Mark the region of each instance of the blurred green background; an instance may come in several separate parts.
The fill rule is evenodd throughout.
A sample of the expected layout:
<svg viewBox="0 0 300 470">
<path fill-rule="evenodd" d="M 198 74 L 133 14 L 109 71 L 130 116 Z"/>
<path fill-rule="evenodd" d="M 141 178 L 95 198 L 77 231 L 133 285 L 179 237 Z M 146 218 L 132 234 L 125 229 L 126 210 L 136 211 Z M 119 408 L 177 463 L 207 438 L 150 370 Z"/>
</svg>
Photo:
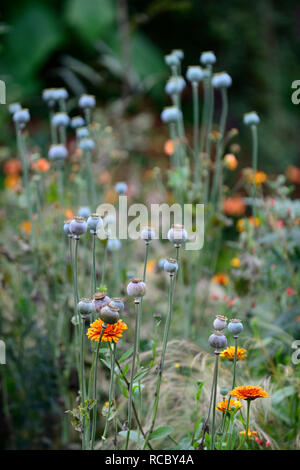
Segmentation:
<svg viewBox="0 0 300 470">
<path fill-rule="evenodd" d="M 168 103 L 163 87 L 169 73 L 164 63 L 164 55 L 176 47 L 185 51 L 184 66 L 198 63 L 200 52 L 209 49 L 214 50 L 217 56 L 216 70 L 227 70 L 233 77 L 233 86 L 230 92 L 230 108 L 229 125 L 241 128 L 241 142 L 247 144 L 248 134 L 240 125 L 243 113 L 254 109 L 261 115 L 262 121 L 260 128 L 260 167 L 268 171 L 281 171 L 289 164 L 299 164 L 300 135 L 298 131 L 298 121 L 300 107 L 291 103 L 291 83 L 300 77 L 300 6 L 297 0 L 276 1 L 268 0 L 247 3 L 235 0 L 221 0 L 208 2 L 193 0 L 56 0 L 18 0 L 18 2 L 2 2 L 0 9 L 0 39 L 0 76 L 7 84 L 7 103 L 19 100 L 25 106 L 30 107 L 33 115 L 47 115 L 40 97 L 42 88 L 53 86 L 67 86 L 73 96 L 87 91 L 96 95 L 100 106 L 120 97 L 124 99 L 130 97 L 127 113 L 150 110 L 158 114 L 163 106 Z M 8 115 L 6 108 L 1 106 L 1 123 L 0 138 L 4 144 L 7 136 L 5 125 Z M 190 97 L 187 90 L 183 98 L 189 107 Z"/>
</svg>

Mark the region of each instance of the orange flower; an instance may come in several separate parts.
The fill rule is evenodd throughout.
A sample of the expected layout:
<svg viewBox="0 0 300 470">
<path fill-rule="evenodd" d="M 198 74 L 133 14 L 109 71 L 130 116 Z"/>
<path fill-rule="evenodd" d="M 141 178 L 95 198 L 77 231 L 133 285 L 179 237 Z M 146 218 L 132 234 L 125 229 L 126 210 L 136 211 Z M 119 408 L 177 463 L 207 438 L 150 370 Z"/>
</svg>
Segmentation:
<svg viewBox="0 0 300 470">
<path fill-rule="evenodd" d="M 229 280 L 225 273 L 218 273 L 212 277 L 212 282 L 215 283 L 226 286 L 229 284 Z"/>
<path fill-rule="evenodd" d="M 111 182 L 112 176 L 110 175 L 112 174 L 107 171 L 102 171 L 99 176 L 98 178 L 100 183 L 104 185 L 110 184 Z"/>
<path fill-rule="evenodd" d="M 256 186 L 259 186 L 267 181 L 267 177 L 266 173 L 262 172 L 263 171 L 258 171 L 254 173 L 252 169 L 246 169 L 245 174 L 245 175 L 247 178 L 249 183 L 254 184 L 254 182 Z"/>
<path fill-rule="evenodd" d="M 21 173 L 22 169 L 22 168 L 21 164 L 19 160 L 14 158 L 11 158 L 6 161 L 3 166 L 3 173 L 7 175 L 16 175 Z"/>
<path fill-rule="evenodd" d="M 111 189 L 107 191 L 105 197 L 105 202 L 108 203 L 112 204 L 116 203 L 118 199 L 118 194 L 113 190 Z"/>
<path fill-rule="evenodd" d="M 255 431 L 250 431 L 250 428 L 248 431 L 248 437 L 258 437 L 258 433 Z M 246 432 L 245 429 L 244 431 L 240 431 L 240 435 L 243 436 L 245 436 Z"/>
<path fill-rule="evenodd" d="M 166 141 L 164 145 L 164 150 L 165 154 L 169 156 L 173 155 L 174 151 L 174 144 L 172 140 L 170 139 Z"/>
<path fill-rule="evenodd" d="M 244 218 L 238 220 L 236 226 L 237 230 L 240 232 L 245 232 L 246 230 L 247 225 L 248 223 L 251 227 L 252 226 L 256 225 L 256 227 L 260 225 L 260 221 L 259 218 L 254 219 L 254 218 L 255 217 L 251 216 L 246 219 Z"/>
<path fill-rule="evenodd" d="M 237 257 L 235 257 L 231 259 L 231 265 L 235 268 L 239 268 L 241 264 L 240 259 Z"/>
<path fill-rule="evenodd" d="M 223 357 L 229 360 L 234 360 L 235 352 L 235 347 L 233 346 L 229 347 L 228 347 L 220 353 L 220 357 Z M 237 360 L 243 360 L 247 357 L 245 349 L 238 347 L 237 350 Z"/>
<path fill-rule="evenodd" d="M 215 408 L 224 414 L 226 412 L 226 409 L 228 412 L 232 411 L 232 408 L 234 405 L 235 409 L 239 409 L 242 407 L 242 403 L 240 401 L 236 400 L 230 399 L 230 403 L 228 409 L 228 411 L 227 409 L 228 401 L 228 399 L 226 399 L 218 403 L 218 406 Z"/>
<path fill-rule="evenodd" d="M 26 233 L 28 234 L 31 233 L 32 228 L 31 224 L 29 220 L 25 220 L 27 221 L 23 221 L 20 225 L 20 228 Z"/>
<path fill-rule="evenodd" d="M 33 162 L 32 165 L 31 164 L 33 170 L 41 172 L 46 172 L 50 169 L 50 165 L 49 161 L 44 158 L 39 158 L 39 159 Z"/>
<path fill-rule="evenodd" d="M 20 178 L 18 174 L 9 174 L 5 177 L 4 182 L 5 189 L 6 188 L 10 189 L 14 189 L 19 185 L 20 181 Z"/>
<path fill-rule="evenodd" d="M 228 169 L 232 171 L 236 169 L 238 164 L 238 161 L 234 154 L 226 154 L 224 157 L 224 163 Z"/>
<path fill-rule="evenodd" d="M 74 215 L 71 209 L 66 209 L 65 214 L 66 219 L 73 219 Z"/>
<path fill-rule="evenodd" d="M 153 273 L 155 269 L 156 265 L 156 262 L 153 260 L 149 260 L 147 264 L 146 271 L 148 273 Z"/>
<path fill-rule="evenodd" d="M 108 325 L 104 331 L 101 342 L 106 342 L 108 341 L 117 343 L 120 337 L 122 337 L 122 333 L 128 328 L 126 324 L 120 319 L 116 324 Z M 100 335 L 102 329 L 103 321 L 99 318 L 91 324 L 89 330 L 88 328 L 87 334 L 88 338 L 94 341 L 99 341 Z"/>
<path fill-rule="evenodd" d="M 296 184 L 300 184 L 300 169 L 295 166 L 291 166 L 293 165 L 287 167 L 286 174 L 287 178 L 292 182 Z"/>
<path fill-rule="evenodd" d="M 234 388 L 230 393 L 230 395 L 235 397 L 239 399 L 248 400 L 254 400 L 258 398 L 261 398 L 268 397 L 268 393 L 267 392 L 263 390 L 261 386 L 256 386 L 248 385 L 246 386 L 239 386 Z"/>
<path fill-rule="evenodd" d="M 224 201 L 223 206 L 223 210 L 225 214 L 232 216 L 240 216 L 244 214 L 246 210 L 246 206 L 243 200 L 240 196 L 232 196 L 234 197 L 229 197 Z"/>
</svg>

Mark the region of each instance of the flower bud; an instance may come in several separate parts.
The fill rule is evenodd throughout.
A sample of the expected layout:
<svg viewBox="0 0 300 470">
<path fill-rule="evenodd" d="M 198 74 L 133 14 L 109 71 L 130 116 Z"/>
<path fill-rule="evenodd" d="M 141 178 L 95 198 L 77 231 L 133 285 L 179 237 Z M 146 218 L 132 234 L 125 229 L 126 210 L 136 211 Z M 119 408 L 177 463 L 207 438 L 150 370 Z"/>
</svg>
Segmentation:
<svg viewBox="0 0 300 470">
<path fill-rule="evenodd" d="M 95 234 L 97 230 L 99 230 L 102 226 L 103 228 L 103 221 L 101 217 L 97 214 L 92 214 L 88 217 L 87 222 L 87 226 L 90 231 L 90 233 Z"/>
<path fill-rule="evenodd" d="M 66 220 L 64 223 L 63 229 L 65 234 L 69 236 L 67 237 L 72 237 L 72 234 L 70 230 L 70 224 L 72 219 L 68 219 L 70 220 Z"/>
<path fill-rule="evenodd" d="M 68 91 L 64 88 L 54 88 L 53 91 L 53 96 L 55 101 L 67 100 L 69 96 Z"/>
<path fill-rule="evenodd" d="M 107 250 L 111 252 L 115 251 L 119 251 L 121 248 L 121 241 L 118 239 L 113 239 L 109 238 L 107 242 Z"/>
<path fill-rule="evenodd" d="M 167 107 L 162 111 L 161 116 L 161 120 L 165 123 L 175 123 L 179 121 L 182 117 L 182 112 L 175 106 L 169 106 L 171 107 Z"/>
<path fill-rule="evenodd" d="M 79 208 L 78 212 L 78 216 L 81 217 L 85 218 L 86 219 L 90 216 L 91 212 L 89 207 L 83 207 Z"/>
<path fill-rule="evenodd" d="M 65 160 L 68 155 L 68 152 L 66 147 L 62 144 L 54 144 L 56 145 L 51 145 L 49 150 L 48 155 L 49 159 L 53 161 L 61 161 Z"/>
<path fill-rule="evenodd" d="M 179 76 L 177 77 L 171 77 L 168 81 L 165 87 L 165 92 L 169 95 L 176 95 L 182 93 L 182 92 L 186 85 L 186 83 L 183 77 Z"/>
<path fill-rule="evenodd" d="M 119 311 L 118 307 L 110 306 L 111 305 L 107 305 L 103 307 L 100 312 L 100 317 L 103 322 L 109 324 L 113 324 L 118 322 L 119 318 Z"/>
<path fill-rule="evenodd" d="M 22 128 L 26 125 L 25 124 L 29 122 L 30 120 L 30 114 L 28 110 L 23 108 L 18 110 L 13 114 L 13 121 Z"/>
<path fill-rule="evenodd" d="M 72 234 L 73 235 L 77 238 L 84 234 L 87 230 L 87 224 L 84 218 L 82 217 L 76 216 L 70 223 L 70 230 Z"/>
<path fill-rule="evenodd" d="M 169 241 L 175 244 L 179 245 L 186 241 L 187 239 L 187 233 L 183 225 L 172 225 L 172 226 L 168 232 L 168 237 Z"/>
<path fill-rule="evenodd" d="M 175 55 L 180 61 L 183 60 L 184 56 L 184 54 L 183 50 L 179 49 L 175 49 L 171 51 L 171 54 Z"/>
<path fill-rule="evenodd" d="M 71 127 L 74 129 L 82 128 L 85 124 L 85 121 L 82 116 L 76 116 L 71 119 Z"/>
<path fill-rule="evenodd" d="M 13 114 L 22 109 L 22 107 L 20 103 L 13 103 L 9 105 L 9 113 L 13 115 Z"/>
<path fill-rule="evenodd" d="M 98 292 L 93 295 L 93 300 L 92 302 L 93 306 L 93 310 L 98 313 L 100 313 L 101 309 L 105 306 L 110 303 L 111 299 L 103 292 Z"/>
<path fill-rule="evenodd" d="M 95 148 L 95 144 L 93 140 L 90 138 L 87 137 L 80 139 L 79 146 L 80 149 L 84 151 L 91 151 Z"/>
<path fill-rule="evenodd" d="M 62 112 L 57 112 L 59 113 L 55 113 L 52 118 L 52 125 L 55 127 L 66 127 L 68 126 L 70 122 L 70 118 L 69 117 L 66 113 Z"/>
<path fill-rule="evenodd" d="M 42 93 L 42 99 L 51 107 L 53 107 L 55 103 L 55 88 L 46 88 L 48 89 L 44 89 Z"/>
<path fill-rule="evenodd" d="M 204 65 L 213 65 L 216 61 L 216 57 L 213 51 L 204 51 L 206 52 L 202 52 L 200 58 L 200 62 Z"/>
<path fill-rule="evenodd" d="M 139 298 L 144 296 L 146 292 L 146 285 L 142 280 L 138 279 L 131 279 L 127 287 L 127 291 L 128 295 L 135 298 Z"/>
<path fill-rule="evenodd" d="M 211 334 L 208 341 L 209 341 L 210 346 L 217 350 L 226 348 L 227 344 L 227 340 L 225 335 L 221 332 L 220 331 L 216 331 L 212 334 Z"/>
<path fill-rule="evenodd" d="M 176 259 L 169 258 L 165 261 L 164 266 L 164 271 L 169 272 L 167 273 L 173 274 L 177 272 L 178 268 L 178 264 Z"/>
<path fill-rule="evenodd" d="M 257 125 L 260 123 L 260 119 L 258 115 L 255 111 L 251 111 L 253 112 L 249 112 L 245 114 L 244 113 L 243 121 L 245 125 Z"/>
<path fill-rule="evenodd" d="M 80 108 L 87 109 L 95 108 L 96 104 L 95 96 L 86 94 L 84 94 L 79 98 L 79 102 L 78 103 Z"/>
<path fill-rule="evenodd" d="M 77 308 L 82 317 L 84 318 L 88 315 L 93 311 L 93 305 L 91 299 L 85 298 L 81 298 L 77 305 Z"/>
<path fill-rule="evenodd" d="M 168 66 L 170 66 L 170 67 L 179 65 L 180 61 L 179 57 L 176 54 L 172 53 L 165 56 L 165 61 Z"/>
<path fill-rule="evenodd" d="M 200 66 L 189 66 L 186 74 L 186 78 L 191 82 L 193 83 L 197 83 L 203 80 L 204 79 L 204 75 L 203 70 Z"/>
<path fill-rule="evenodd" d="M 226 326 L 227 322 L 227 318 L 226 317 L 221 315 L 217 315 L 213 323 L 213 326 L 215 330 L 223 330 Z"/>
<path fill-rule="evenodd" d="M 242 332 L 243 328 L 243 325 L 241 321 L 237 319 L 231 319 L 228 325 L 228 331 L 234 335 L 238 335 Z"/>
<path fill-rule="evenodd" d="M 219 72 L 221 73 L 214 74 L 212 80 L 212 86 L 219 89 L 222 88 L 227 88 L 231 86 L 232 84 L 232 80 L 229 74 L 225 72 Z"/>
<path fill-rule="evenodd" d="M 87 127 L 80 127 L 76 129 L 76 135 L 77 139 L 81 139 L 85 138 L 89 136 L 89 131 Z"/>
<path fill-rule="evenodd" d="M 110 304 L 109 302 L 109 306 L 115 307 L 119 309 L 119 312 L 122 312 L 124 309 L 125 308 L 123 300 L 120 298 L 112 298 Z"/>
<path fill-rule="evenodd" d="M 115 186 L 115 191 L 120 195 L 125 194 L 127 192 L 128 188 L 127 184 L 124 182 L 117 182 Z"/>
<path fill-rule="evenodd" d="M 225 397 L 229 392 L 230 390 L 228 388 L 222 387 L 220 389 L 220 394 Z"/>
<path fill-rule="evenodd" d="M 141 232 L 141 238 L 147 242 L 148 242 L 155 238 L 155 232 L 149 225 L 148 227 L 144 227 Z"/>
</svg>

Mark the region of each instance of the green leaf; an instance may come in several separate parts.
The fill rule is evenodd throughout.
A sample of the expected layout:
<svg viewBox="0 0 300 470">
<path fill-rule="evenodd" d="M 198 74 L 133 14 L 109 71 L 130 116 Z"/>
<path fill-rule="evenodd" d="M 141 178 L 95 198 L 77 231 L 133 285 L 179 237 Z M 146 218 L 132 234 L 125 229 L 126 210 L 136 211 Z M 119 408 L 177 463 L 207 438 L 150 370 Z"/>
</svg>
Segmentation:
<svg viewBox="0 0 300 470">
<path fill-rule="evenodd" d="M 121 357 L 118 362 L 121 363 L 128 359 L 133 353 L 133 347 L 132 347 L 126 351 Z"/>
<path fill-rule="evenodd" d="M 174 430 L 174 428 L 170 426 L 161 426 L 152 432 L 149 437 L 149 440 L 153 440 L 162 439 L 170 435 Z"/>
<path fill-rule="evenodd" d="M 69 0 L 66 5 L 65 16 L 66 20 L 73 28 L 77 30 L 81 37 L 85 40 L 91 43 L 98 38 L 105 39 L 111 35 L 112 31 L 115 31 L 114 25 L 115 19 L 115 6 L 113 0 Z"/>
<path fill-rule="evenodd" d="M 276 406 L 277 405 L 286 398 L 295 394 L 296 390 L 295 390 L 294 386 L 287 386 L 283 388 L 276 391 L 272 396 L 272 405 Z"/>
</svg>

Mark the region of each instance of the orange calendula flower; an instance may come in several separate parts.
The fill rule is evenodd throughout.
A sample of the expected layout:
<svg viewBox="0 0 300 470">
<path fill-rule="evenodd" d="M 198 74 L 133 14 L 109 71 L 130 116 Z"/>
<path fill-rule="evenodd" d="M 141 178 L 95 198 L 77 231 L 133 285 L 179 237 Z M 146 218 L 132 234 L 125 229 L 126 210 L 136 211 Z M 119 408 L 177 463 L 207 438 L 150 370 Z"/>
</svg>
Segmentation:
<svg viewBox="0 0 300 470">
<path fill-rule="evenodd" d="M 236 268 L 240 267 L 240 259 L 237 257 L 236 257 L 232 259 L 231 262 L 231 267 L 232 265 L 235 269 Z"/>
<path fill-rule="evenodd" d="M 226 286 L 229 284 L 229 280 L 227 275 L 223 273 L 218 273 L 212 277 L 212 282 L 215 283 Z"/>
<path fill-rule="evenodd" d="M 120 320 L 114 324 L 108 325 L 104 331 L 101 342 L 108 342 L 106 341 L 117 343 L 122 336 L 123 332 L 128 329 L 127 324 Z M 103 321 L 99 318 L 93 322 L 87 332 L 87 337 L 93 341 L 99 341 L 100 335 L 102 329 Z"/>
<path fill-rule="evenodd" d="M 294 183 L 299 184 L 300 184 L 300 168 L 298 168 L 295 166 L 288 166 L 286 171 L 286 175 L 289 180 Z"/>
<path fill-rule="evenodd" d="M 246 210 L 246 206 L 241 196 L 234 196 L 233 197 L 229 197 L 224 201 L 223 206 L 223 210 L 225 214 L 232 216 L 240 216 L 244 214 Z"/>
<path fill-rule="evenodd" d="M 74 215 L 71 209 L 66 209 L 65 214 L 66 219 L 73 219 Z"/>
<path fill-rule="evenodd" d="M 256 186 L 260 186 L 261 185 L 267 181 L 267 174 L 262 171 L 258 171 L 254 173 L 253 171 L 249 169 L 246 173 L 246 176 L 249 183 L 254 184 L 254 182 Z"/>
<path fill-rule="evenodd" d="M 231 347 L 228 347 L 220 353 L 220 357 L 223 357 L 229 360 L 234 360 L 235 352 L 235 347 L 233 346 L 229 346 Z M 237 360 L 243 360 L 247 357 L 245 349 L 238 347 L 237 350 Z"/>
<path fill-rule="evenodd" d="M 164 150 L 165 154 L 169 156 L 173 155 L 174 151 L 174 144 L 172 140 L 170 139 L 166 141 L 164 145 Z"/>
<path fill-rule="evenodd" d="M 19 160 L 15 158 L 11 158 L 11 159 L 6 160 L 3 166 L 3 173 L 7 175 L 16 175 L 21 173 L 22 169 L 22 168 L 21 164 Z"/>
<path fill-rule="evenodd" d="M 26 233 L 28 234 L 31 233 L 32 228 L 31 223 L 29 220 L 25 220 L 27 221 L 23 221 L 20 225 L 21 229 Z"/>
<path fill-rule="evenodd" d="M 230 403 L 227 411 L 228 401 L 228 399 L 226 399 L 218 403 L 218 406 L 215 408 L 219 411 L 223 413 L 227 412 L 225 411 L 231 412 L 229 411 L 233 411 L 233 406 L 235 409 L 239 409 L 242 407 L 242 403 L 240 401 L 236 400 L 230 399 Z"/>
<path fill-rule="evenodd" d="M 45 172 L 49 171 L 50 167 L 50 165 L 49 161 L 44 158 L 39 158 L 39 159 L 33 162 L 31 166 L 33 170 L 41 172 Z"/>
<path fill-rule="evenodd" d="M 268 393 L 266 391 L 265 392 L 261 386 L 256 386 L 248 385 L 246 386 L 239 386 L 234 388 L 230 393 L 230 395 L 235 397 L 239 399 L 248 400 L 254 400 L 258 398 L 261 398 L 268 397 Z"/>
<path fill-rule="evenodd" d="M 253 216 L 249 216 L 251 217 L 239 219 L 237 222 L 236 227 L 239 232 L 245 232 L 246 230 L 247 225 L 251 226 L 251 227 L 255 225 L 256 227 L 260 225 L 260 221 L 258 217 L 254 218 Z"/>
<path fill-rule="evenodd" d="M 232 171 L 236 169 L 238 164 L 238 161 L 234 154 L 226 154 L 224 157 L 224 163 L 227 168 Z"/>
<path fill-rule="evenodd" d="M 20 181 L 20 176 L 17 174 L 8 174 L 5 178 L 4 180 L 4 184 L 5 188 L 10 189 L 15 189 L 19 184 L 21 180 Z"/>
<path fill-rule="evenodd" d="M 258 437 L 258 433 L 255 431 L 251 431 L 249 428 L 248 433 L 248 437 Z M 245 436 L 246 435 L 246 431 L 244 430 L 245 431 L 240 431 L 240 434 L 241 436 Z"/>
</svg>

